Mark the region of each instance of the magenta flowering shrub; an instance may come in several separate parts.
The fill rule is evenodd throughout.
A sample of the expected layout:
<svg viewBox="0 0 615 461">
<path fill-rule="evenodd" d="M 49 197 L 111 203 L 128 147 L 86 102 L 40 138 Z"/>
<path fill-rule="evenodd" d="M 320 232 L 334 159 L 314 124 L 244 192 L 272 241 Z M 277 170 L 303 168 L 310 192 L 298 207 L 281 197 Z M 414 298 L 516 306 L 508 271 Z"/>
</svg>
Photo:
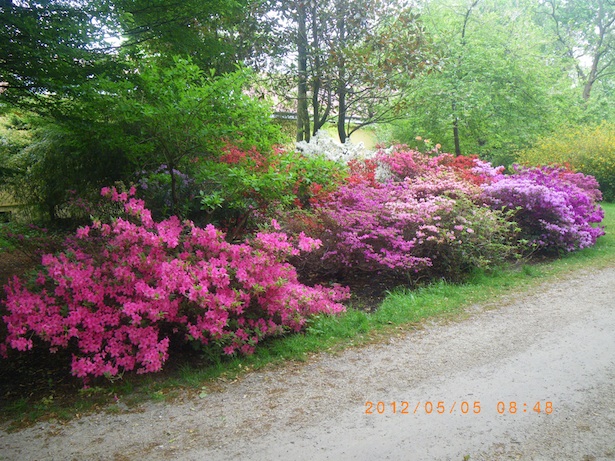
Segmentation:
<svg viewBox="0 0 615 461">
<path fill-rule="evenodd" d="M 459 279 L 469 269 L 476 267 L 486 268 L 499 263 L 516 254 L 514 234 L 515 225 L 508 219 L 510 214 L 483 205 L 480 184 L 489 183 L 501 174 L 502 168 L 495 168 L 475 157 L 455 157 L 449 154 L 425 154 L 400 145 L 390 149 L 378 151 L 372 159 L 364 160 L 365 164 L 370 161 L 371 171 L 380 169 L 380 182 L 376 183 L 373 175 L 367 180 L 350 180 L 317 206 L 313 219 L 293 219 L 285 225 L 294 232 L 301 230 L 318 237 L 323 243 L 323 248 L 311 255 L 307 265 L 311 271 L 332 274 L 378 273 L 409 276 L 413 278 L 428 276 Z"/>
<path fill-rule="evenodd" d="M 494 208 L 502 208 L 514 211 L 514 219 L 521 228 L 521 238 L 527 241 L 528 249 L 573 251 L 594 245 L 598 237 L 605 234 L 603 228 L 594 226 L 604 218 L 603 210 L 596 203 L 602 198 L 595 178 L 557 167 L 524 168 L 516 167 L 514 174 L 500 177 L 492 183 L 483 187 L 484 197 Z"/>
<path fill-rule="evenodd" d="M 329 202 L 318 209 L 317 214 L 323 230 L 318 235 L 324 246 L 318 253 L 325 264 L 339 273 L 360 271 L 366 273 L 385 273 L 415 277 L 426 275 L 459 279 L 466 270 L 475 267 L 489 267 L 514 254 L 514 227 L 506 218 L 505 213 L 474 203 L 466 192 L 476 187 L 450 177 L 448 181 L 437 181 L 443 175 L 431 175 L 420 180 L 407 179 L 402 182 L 390 182 L 375 188 L 366 183 L 344 186 L 334 193 Z"/>
<path fill-rule="evenodd" d="M 134 189 L 127 193 L 105 188 L 103 194 L 124 205 L 126 216 L 118 218 L 110 224 L 98 222 L 79 229 L 69 249 L 56 255 L 45 255 L 37 278 L 29 282 L 14 278 L 6 288 L 6 314 L 4 318 L 8 333 L 2 348 L 3 356 L 9 348 L 23 351 L 33 348 L 33 337 L 49 345 L 51 352 L 67 347 L 73 351 L 72 372 L 77 377 L 113 376 L 132 370 L 142 373 L 159 371 L 168 357 L 170 340 L 192 341 L 205 345 L 215 345 L 227 354 L 252 352 L 259 341 L 265 337 L 301 329 L 310 315 L 320 313 L 334 314 L 345 310 L 340 301 L 348 297 L 348 289 L 305 286 L 298 282 L 295 268 L 285 261 L 290 257 L 318 248 L 321 243 L 300 233 L 294 240 L 280 230 L 274 221 L 274 232 L 258 233 L 249 243 L 231 244 L 225 241 L 223 234 L 211 225 L 201 229 L 189 221 L 181 222 L 175 216 L 160 222 L 154 221 L 142 201 L 132 198 Z"/>
<path fill-rule="evenodd" d="M 405 193 L 408 187 L 402 183 L 391 183 L 377 189 L 366 184 L 351 185 L 340 188 L 325 206 L 318 209 L 317 214 L 324 223 L 325 233 L 320 236 L 326 249 L 322 255 L 322 260 L 338 267 L 342 266 L 369 272 L 383 270 L 417 271 L 430 265 L 429 258 L 416 257 L 413 252 L 416 242 L 416 232 L 424 226 L 432 224 L 431 216 L 438 207 L 446 205 L 446 199 L 428 200 L 416 199 Z"/>
</svg>

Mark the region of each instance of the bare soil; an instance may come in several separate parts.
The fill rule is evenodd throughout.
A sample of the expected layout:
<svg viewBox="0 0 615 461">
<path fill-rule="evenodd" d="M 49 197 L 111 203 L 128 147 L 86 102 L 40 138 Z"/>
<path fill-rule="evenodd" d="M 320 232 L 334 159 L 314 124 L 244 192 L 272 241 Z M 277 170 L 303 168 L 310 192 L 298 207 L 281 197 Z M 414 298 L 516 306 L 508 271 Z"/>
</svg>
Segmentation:
<svg viewBox="0 0 615 461">
<path fill-rule="evenodd" d="M 434 321 L 413 332 L 401 331 L 385 343 L 352 349 L 336 354 L 316 354 L 306 361 L 249 373 L 235 382 L 223 382 L 200 397 L 190 394 L 172 403 L 147 403 L 131 411 L 120 401 L 100 412 L 67 422 L 47 421 L 13 433 L 0 427 L 0 460 L 30 461 L 109 460 L 117 461 L 140 460 L 386 460 L 561 460 L 598 461 L 615 459 L 615 267 L 594 272 L 583 272 L 546 284 L 531 293 L 500 299 L 470 309 L 456 321 Z"/>
</svg>

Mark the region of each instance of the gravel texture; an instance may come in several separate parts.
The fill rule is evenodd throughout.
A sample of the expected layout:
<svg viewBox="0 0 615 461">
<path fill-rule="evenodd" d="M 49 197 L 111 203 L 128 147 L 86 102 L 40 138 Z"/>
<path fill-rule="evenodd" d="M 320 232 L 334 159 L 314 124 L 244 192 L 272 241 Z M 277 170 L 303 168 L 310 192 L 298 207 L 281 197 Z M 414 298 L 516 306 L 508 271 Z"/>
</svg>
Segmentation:
<svg viewBox="0 0 615 461">
<path fill-rule="evenodd" d="M 314 356 L 306 362 L 250 373 L 203 398 L 192 397 L 173 403 L 149 403 L 134 411 L 114 411 L 85 416 L 65 424 L 46 422 L 11 434 L 0 428 L 0 460 L 30 461 L 113 460 L 216 460 L 295 460 L 486 460 L 615 460 L 615 267 L 594 272 L 585 272 L 549 283 L 529 293 L 470 308 L 460 321 L 433 322 L 414 332 L 401 332 L 385 343 Z M 365 414 L 371 401 L 373 414 Z M 510 402 L 518 409 L 513 415 Z"/>
</svg>

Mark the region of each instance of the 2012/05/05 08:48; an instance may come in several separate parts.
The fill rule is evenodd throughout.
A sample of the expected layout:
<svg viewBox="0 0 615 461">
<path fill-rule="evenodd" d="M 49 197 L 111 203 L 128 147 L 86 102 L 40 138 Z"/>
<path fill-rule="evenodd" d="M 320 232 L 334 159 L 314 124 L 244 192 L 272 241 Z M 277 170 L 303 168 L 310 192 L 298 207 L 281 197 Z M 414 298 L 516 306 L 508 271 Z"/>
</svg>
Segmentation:
<svg viewBox="0 0 615 461">
<path fill-rule="evenodd" d="M 480 414 L 482 410 L 481 401 L 466 401 L 447 403 L 444 401 L 418 401 L 414 406 L 408 401 L 391 402 L 377 401 L 366 401 L 364 414 L 368 415 L 399 414 L 403 415 L 416 414 L 466 414 Z M 513 401 L 498 401 L 495 407 L 496 412 L 501 415 L 522 413 L 549 414 L 553 413 L 553 405 L 551 401 L 535 401 L 530 403 Z"/>
</svg>

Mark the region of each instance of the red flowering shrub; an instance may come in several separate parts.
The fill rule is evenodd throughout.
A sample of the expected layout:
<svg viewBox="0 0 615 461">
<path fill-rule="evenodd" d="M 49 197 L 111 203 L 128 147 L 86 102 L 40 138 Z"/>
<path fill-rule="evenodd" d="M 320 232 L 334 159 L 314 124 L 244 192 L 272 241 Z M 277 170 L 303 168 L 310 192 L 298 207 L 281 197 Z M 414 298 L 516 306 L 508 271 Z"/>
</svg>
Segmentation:
<svg viewBox="0 0 615 461">
<path fill-rule="evenodd" d="M 379 185 L 376 180 L 376 170 L 378 166 L 377 160 L 373 159 L 351 159 L 348 163 L 349 171 L 349 175 L 346 179 L 346 182 L 350 184 L 367 184 L 373 187 L 378 187 Z"/>
<path fill-rule="evenodd" d="M 392 147 L 390 150 L 382 150 L 378 151 L 375 158 L 379 166 L 386 168 L 390 173 L 391 179 L 398 181 L 402 181 L 406 178 L 414 178 L 422 175 L 428 172 L 433 172 L 438 170 L 437 160 L 433 157 L 415 150 L 409 149 L 406 146 L 401 145 Z"/>
<path fill-rule="evenodd" d="M 317 248 L 320 242 L 300 234 L 294 240 L 282 232 L 258 233 L 249 243 L 231 244 L 225 241 L 223 234 L 211 225 L 201 229 L 188 220 L 182 223 L 175 216 L 160 222 L 154 221 L 142 201 L 130 198 L 130 194 L 106 188 L 102 191 L 114 201 L 123 203 L 127 215 L 109 224 L 98 222 L 79 229 L 70 249 L 56 255 L 47 254 L 42 259 L 43 268 L 35 280 L 25 282 L 16 278 L 6 287 L 7 298 L 5 302 L 8 314 L 4 318 L 8 333 L 1 350 L 5 356 L 9 347 L 22 351 L 33 348 L 33 336 L 48 344 L 52 352 L 60 348 L 69 348 L 73 351 L 72 372 L 77 377 L 116 376 L 124 371 L 135 370 L 139 373 L 159 371 L 167 358 L 171 339 L 217 345 L 225 354 L 250 353 L 262 338 L 302 328 L 308 316 L 318 313 L 338 313 L 345 309 L 339 302 L 348 296 L 347 290 L 339 288 L 308 287 L 298 282 L 295 268 L 286 262 L 287 258 Z"/>
<path fill-rule="evenodd" d="M 505 168 L 502 166 L 494 167 L 488 162 L 479 159 L 477 155 L 471 155 L 467 156 L 463 155 L 453 156 L 452 154 L 442 153 L 435 158 L 437 164 L 456 174 L 461 179 L 476 185 L 482 185 L 491 182 L 502 174 Z"/>
</svg>

